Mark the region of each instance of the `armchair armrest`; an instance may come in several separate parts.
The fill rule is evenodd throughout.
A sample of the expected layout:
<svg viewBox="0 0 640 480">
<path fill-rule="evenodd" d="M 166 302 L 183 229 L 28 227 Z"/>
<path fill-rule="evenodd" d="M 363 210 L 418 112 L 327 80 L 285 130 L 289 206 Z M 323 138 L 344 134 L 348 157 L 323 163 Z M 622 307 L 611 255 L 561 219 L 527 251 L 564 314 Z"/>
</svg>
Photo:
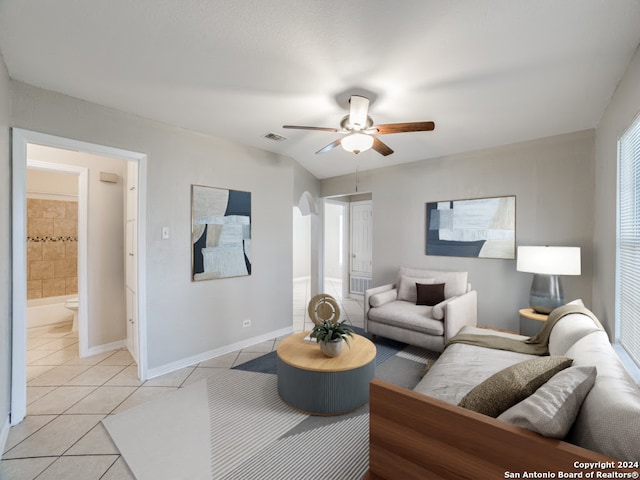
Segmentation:
<svg viewBox="0 0 640 480">
<path fill-rule="evenodd" d="M 445 343 L 452 337 L 456 335 L 463 326 L 477 326 L 477 292 L 472 290 L 453 299 L 444 305 L 444 339 Z"/>
<path fill-rule="evenodd" d="M 370 308 L 370 299 L 373 295 L 387 291 L 395 289 L 396 285 L 394 284 L 386 284 L 381 286 L 380 286 L 365 290 L 364 301 L 364 328 L 366 332 L 367 330 L 366 325 L 367 327 L 368 312 Z"/>
</svg>

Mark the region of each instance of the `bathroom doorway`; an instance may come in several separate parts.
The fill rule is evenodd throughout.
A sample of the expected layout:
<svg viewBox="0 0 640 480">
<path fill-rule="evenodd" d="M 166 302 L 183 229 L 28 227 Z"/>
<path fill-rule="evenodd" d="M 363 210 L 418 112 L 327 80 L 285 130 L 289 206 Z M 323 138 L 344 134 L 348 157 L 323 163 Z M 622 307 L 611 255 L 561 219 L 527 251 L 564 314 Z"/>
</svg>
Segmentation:
<svg viewBox="0 0 640 480">
<path fill-rule="evenodd" d="M 129 335 L 132 329 L 127 325 L 132 318 L 136 320 L 135 337 L 138 376 L 141 380 L 146 378 L 146 314 L 144 295 L 146 281 L 144 263 L 145 254 L 144 244 L 146 224 L 144 212 L 146 203 L 143 185 L 146 177 L 146 155 L 94 144 L 13 128 L 12 212 L 13 216 L 12 233 L 13 282 L 12 305 L 12 374 L 11 397 L 11 426 L 20 423 L 26 414 L 26 312 L 27 308 L 26 177 L 31 152 L 44 148 L 66 151 L 70 155 L 81 154 L 124 163 L 126 172 L 135 171 L 135 203 L 129 200 L 131 196 L 123 197 L 121 205 L 135 205 L 135 221 L 131 235 L 130 253 L 134 253 L 136 258 L 125 262 L 124 246 L 122 250 L 121 270 L 125 269 L 125 264 L 136 266 L 136 274 L 127 280 L 127 285 L 135 289 L 134 305 L 129 298 L 122 302 L 132 309 L 122 316 L 122 329 Z M 74 171 L 79 176 L 78 211 L 78 273 L 78 292 L 81 300 L 78 315 L 80 356 L 93 355 L 127 346 L 127 338 L 113 338 L 113 332 L 104 332 L 103 326 L 90 332 L 88 327 L 89 307 L 92 303 L 88 270 L 90 261 L 87 248 L 88 234 L 82 228 L 88 229 L 88 220 L 83 227 L 81 217 L 88 216 L 87 207 L 82 211 L 82 196 L 88 197 L 86 176 L 90 173 L 77 165 L 66 172 Z M 91 177 L 98 177 L 107 184 L 118 180 L 119 176 L 97 170 L 91 172 Z M 96 306 L 101 310 L 109 311 L 109 304 Z M 122 244 L 126 243 L 124 236 L 125 225 L 122 221 Z M 126 182 L 130 173 L 126 173 L 119 181 Z M 94 241 L 101 238 L 94 233 L 91 237 Z M 125 298 L 123 277 L 121 296 Z M 94 291 L 101 286 L 94 281 Z M 102 211 L 98 210 L 95 217 L 100 218 Z M 130 215 L 126 213 L 120 217 L 128 219 Z M 94 205 L 101 205 L 100 201 L 93 201 Z M 93 302 L 101 295 L 93 295 Z M 85 178 L 85 185 L 83 194 L 83 174 Z M 124 196 L 124 188 L 121 183 L 121 191 Z M 93 186 L 92 191 L 98 188 Z"/>
<path fill-rule="evenodd" d="M 79 333 L 79 311 L 80 294 L 86 292 L 85 267 L 86 261 L 87 190 L 88 169 L 85 167 L 41 160 L 45 158 L 55 160 L 44 151 L 37 155 L 31 155 L 27 161 L 26 200 L 27 247 L 26 252 L 27 274 L 27 329 L 62 323 L 73 318 L 72 332 Z M 78 353 L 82 350 L 87 351 L 85 328 L 77 337 L 83 344 L 81 349 L 78 344 Z M 85 319 L 86 308 L 82 313 Z"/>
</svg>

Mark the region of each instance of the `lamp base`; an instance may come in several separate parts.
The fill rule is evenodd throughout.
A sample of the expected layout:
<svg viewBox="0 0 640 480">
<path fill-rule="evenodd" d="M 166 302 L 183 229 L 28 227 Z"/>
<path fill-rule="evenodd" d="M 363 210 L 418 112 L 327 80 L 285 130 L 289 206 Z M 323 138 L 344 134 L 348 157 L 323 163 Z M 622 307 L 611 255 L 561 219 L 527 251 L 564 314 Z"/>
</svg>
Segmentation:
<svg viewBox="0 0 640 480">
<path fill-rule="evenodd" d="M 559 277 L 556 275 L 534 274 L 529 299 L 530 306 L 535 312 L 548 315 L 551 311 L 560 306 L 564 305 L 564 298 L 562 285 Z"/>
</svg>

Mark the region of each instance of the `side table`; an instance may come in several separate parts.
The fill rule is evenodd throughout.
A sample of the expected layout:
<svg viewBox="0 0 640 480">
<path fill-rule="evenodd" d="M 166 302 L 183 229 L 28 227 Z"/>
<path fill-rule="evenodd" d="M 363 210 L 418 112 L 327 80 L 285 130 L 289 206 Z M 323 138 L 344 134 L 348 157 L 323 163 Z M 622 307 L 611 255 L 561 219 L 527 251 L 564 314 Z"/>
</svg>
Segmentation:
<svg viewBox="0 0 640 480">
<path fill-rule="evenodd" d="M 532 308 L 524 308 L 519 310 L 520 320 L 520 335 L 533 336 L 538 333 L 547 319 L 548 315 L 535 312 Z"/>
</svg>

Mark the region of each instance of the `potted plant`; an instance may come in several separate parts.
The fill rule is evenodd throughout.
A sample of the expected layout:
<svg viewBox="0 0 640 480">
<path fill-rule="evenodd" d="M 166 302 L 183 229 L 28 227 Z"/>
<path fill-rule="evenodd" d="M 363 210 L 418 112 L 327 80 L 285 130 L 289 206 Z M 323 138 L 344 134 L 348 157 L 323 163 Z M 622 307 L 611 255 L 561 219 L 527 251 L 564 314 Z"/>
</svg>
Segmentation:
<svg viewBox="0 0 640 480">
<path fill-rule="evenodd" d="M 332 357 L 338 356 L 342 352 L 343 340 L 350 346 L 348 337 L 353 336 L 353 329 L 345 324 L 345 320 L 334 323 L 330 320 L 325 320 L 321 323 L 316 325 L 313 329 L 311 334 L 311 338 L 315 338 L 320 347 L 321 351 L 327 356 Z"/>
</svg>

